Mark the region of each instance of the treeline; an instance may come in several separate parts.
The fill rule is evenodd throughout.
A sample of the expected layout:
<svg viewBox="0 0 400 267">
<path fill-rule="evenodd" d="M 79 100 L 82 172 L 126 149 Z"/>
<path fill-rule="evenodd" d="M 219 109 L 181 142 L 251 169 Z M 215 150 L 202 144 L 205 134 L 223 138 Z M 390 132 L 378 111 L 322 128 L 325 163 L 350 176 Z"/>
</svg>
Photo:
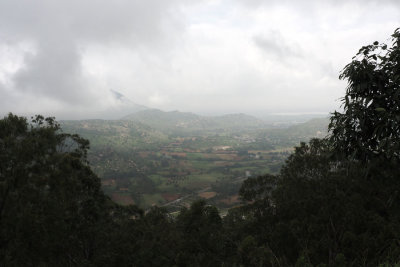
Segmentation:
<svg viewBox="0 0 400 267">
<path fill-rule="evenodd" d="M 396 266 L 400 264 L 400 100 L 400 29 L 394 32 L 392 47 L 378 43 L 363 47 L 342 72 L 341 77 L 349 82 L 343 102 L 344 111 L 332 113 L 329 137 L 300 144 L 288 159 L 278 175 L 266 175 L 246 180 L 239 190 L 244 205 L 231 209 L 222 219 L 217 209 L 203 201 L 194 202 L 190 208 L 183 208 L 175 218 L 164 209 L 156 207 L 144 212 L 135 206 L 121 206 L 114 203 L 102 192 L 99 178 L 91 171 L 87 161 L 88 141 L 77 136 L 63 133 L 53 118 L 34 117 L 30 123 L 24 118 L 10 114 L 0 121 L 0 266 L 305 266 Z"/>
</svg>

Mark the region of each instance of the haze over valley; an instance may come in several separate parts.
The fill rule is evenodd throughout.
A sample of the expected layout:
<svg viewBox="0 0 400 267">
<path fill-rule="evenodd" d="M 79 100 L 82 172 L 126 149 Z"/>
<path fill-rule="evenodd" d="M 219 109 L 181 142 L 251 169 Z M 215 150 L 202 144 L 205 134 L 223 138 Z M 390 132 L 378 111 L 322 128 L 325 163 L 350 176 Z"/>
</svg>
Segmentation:
<svg viewBox="0 0 400 267">
<path fill-rule="evenodd" d="M 309 119 L 308 115 L 280 115 L 270 116 L 268 120 L 262 120 L 246 114 L 232 114 L 221 116 L 204 116 L 176 111 L 166 112 L 155 109 L 143 109 L 116 120 L 91 120 L 61 121 L 63 132 L 76 133 L 90 141 L 89 161 L 93 169 L 102 180 L 103 189 L 117 202 L 123 204 L 136 204 L 146 209 L 154 205 L 167 206 L 170 211 L 176 211 L 197 199 L 204 198 L 223 210 L 239 204 L 238 192 L 242 181 L 249 177 L 270 173 L 277 173 L 287 157 L 293 150 L 293 146 L 314 137 L 323 137 L 327 135 L 328 117 Z"/>
</svg>

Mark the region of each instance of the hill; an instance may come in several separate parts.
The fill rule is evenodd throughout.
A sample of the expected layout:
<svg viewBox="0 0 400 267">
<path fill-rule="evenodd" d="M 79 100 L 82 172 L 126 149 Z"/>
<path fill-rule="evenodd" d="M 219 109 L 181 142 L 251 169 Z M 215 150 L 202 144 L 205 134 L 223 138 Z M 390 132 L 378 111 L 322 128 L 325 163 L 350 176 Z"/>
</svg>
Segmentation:
<svg viewBox="0 0 400 267">
<path fill-rule="evenodd" d="M 69 121 L 60 121 L 62 128 L 65 132 L 75 133 L 85 138 L 90 140 L 91 146 L 93 150 L 102 149 L 106 147 L 115 150 L 122 151 L 135 149 L 148 148 L 152 146 L 156 147 L 168 140 L 168 136 L 161 132 L 147 125 L 140 122 L 136 122 L 119 120 L 69 120 Z"/>
<path fill-rule="evenodd" d="M 230 131 L 240 131 L 254 129 L 258 129 L 267 127 L 267 124 L 261 120 L 245 114 L 232 114 L 220 116 L 201 116 L 193 113 L 174 111 L 166 112 L 156 109 L 150 109 L 146 110 L 143 110 L 129 115 L 122 118 L 124 120 L 143 123 L 161 131 L 173 134 L 191 134 L 196 133 L 198 134 L 211 132 L 216 133 Z"/>
<path fill-rule="evenodd" d="M 136 112 L 149 109 L 149 108 L 143 105 L 138 104 L 131 100 L 121 93 L 117 91 L 113 90 L 109 90 L 107 98 L 109 102 L 107 108 L 101 109 L 86 117 L 86 119 L 99 119 L 116 120 L 127 114 L 135 113 Z"/>
</svg>

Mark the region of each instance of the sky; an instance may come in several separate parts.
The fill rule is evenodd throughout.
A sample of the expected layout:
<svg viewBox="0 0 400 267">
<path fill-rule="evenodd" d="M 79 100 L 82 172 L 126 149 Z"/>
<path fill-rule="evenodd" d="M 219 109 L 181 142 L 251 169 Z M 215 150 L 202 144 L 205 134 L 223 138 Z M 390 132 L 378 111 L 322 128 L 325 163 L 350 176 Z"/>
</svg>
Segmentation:
<svg viewBox="0 0 400 267">
<path fill-rule="evenodd" d="M 254 115 L 274 113 L 286 114 L 299 113 L 329 113 L 340 108 L 340 99 L 344 94 L 347 82 L 338 80 L 340 72 L 362 46 L 370 44 L 376 40 L 387 43 L 391 34 L 400 26 L 400 1 L 396 0 L 279 0 L 100 0 L 0 0 L 0 116 L 10 112 L 21 115 L 39 114 L 64 119 L 98 118 L 105 113 L 110 114 L 121 105 L 121 99 L 115 97 L 115 91 L 137 104 L 168 111 L 175 110 L 210 115 L 214 114 L 243 113 Z"/>
</svg>

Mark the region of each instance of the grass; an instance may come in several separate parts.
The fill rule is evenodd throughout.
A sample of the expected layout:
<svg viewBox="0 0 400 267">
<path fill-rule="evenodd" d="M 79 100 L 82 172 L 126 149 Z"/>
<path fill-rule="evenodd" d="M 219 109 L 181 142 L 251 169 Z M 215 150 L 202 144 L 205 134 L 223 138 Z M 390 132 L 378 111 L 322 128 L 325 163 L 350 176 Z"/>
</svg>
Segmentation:
<svg viewBox="0 0 400 267">
<path fill-rule="evenodd" d="M 204 171 L 211 168 L 215 166 L 214 162 L 216 162 L 211 160 L 209 161 L 194 161 L 192 162 L 193 168 L 197 169 L 198 170 Z"/>
<path fill-rule="evenodd" d="M 156 174 L 154 174 L 152 175 L 147 176 L 155 183 L 156 187 L 157 186 L 161 185 L 165 179 L 163 176 Z"/>
<path fill-rule="evenodd" d="M 198 153 L 190 152 L 192 153 L 187 153 L 187 159 L 190 160 L 199 160 L 204 159 L 203 154 L 204 153 Z"/>
<path fill-rule="evenodd" d="M 160 192 L 167 193 L 174 193 L 179 191 L 179 189 L 180 185 L 176 186 L 174 185 L 176 184 L 168 184 L 165 182 L 162 183 L 162 184 L 157 187 Z"/>
<path fill-rule="evenodd" d="M 165 202 L 164 198 L 160 195 L 162 194 L 156 193 L 158 194 L 143 194 L 142 199 L 143 206 L 148 207 L 152 206 L 154 204 L 159 206 Z"/>
<path fill-rule="evenodd" d="M 190 175 L 187 180 L 183 181 L 180 186 L 185 187 L 191 190 L 195 190 L 204 188 L 210 186 L 211 184 L 217 180 L 218 176 L 222 175 L 218 173 L 211 173 L 209 174 L 198 174 Z"/>
</svg>

